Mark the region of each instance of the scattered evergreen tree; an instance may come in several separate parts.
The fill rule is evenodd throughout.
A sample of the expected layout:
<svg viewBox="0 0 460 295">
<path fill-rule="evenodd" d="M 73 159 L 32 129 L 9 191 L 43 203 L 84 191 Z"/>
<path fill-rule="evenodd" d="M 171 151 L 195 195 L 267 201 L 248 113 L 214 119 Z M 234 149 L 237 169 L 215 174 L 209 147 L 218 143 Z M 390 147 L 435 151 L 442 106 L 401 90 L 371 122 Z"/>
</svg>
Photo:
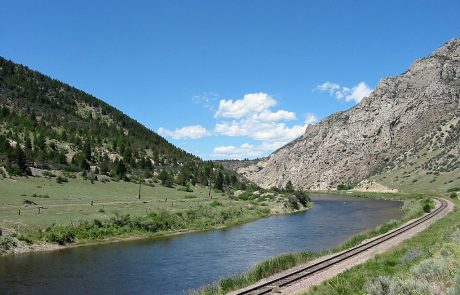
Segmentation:
<svg viewBox="0 0 460 295">
<path fill-rule="evenodd" d="M 286 183 L 285 187 L 285 191 L 289 193 L 293 193 L 294 192 L 294 188 L 292 183 L 290 180 Z"/>
<path fill-rule="evenodd" d="M 222 172 L 219 171 L 216 176 L 216 178 L 214 184 L 214 188 L 219 190 L 224 191 L 224 177 L 222 173 Z"/>
</svg>

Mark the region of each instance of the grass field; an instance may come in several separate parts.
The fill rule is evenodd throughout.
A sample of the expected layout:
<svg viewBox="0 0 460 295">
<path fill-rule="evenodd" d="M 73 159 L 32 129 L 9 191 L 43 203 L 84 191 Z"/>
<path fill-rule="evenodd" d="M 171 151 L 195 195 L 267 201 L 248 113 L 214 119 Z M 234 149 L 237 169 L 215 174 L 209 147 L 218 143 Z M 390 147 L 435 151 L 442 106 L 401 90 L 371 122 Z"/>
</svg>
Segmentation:
<svg viewBox="0 0 460 295">
<path fill-rule="evenodd" d="M 0 228 L 5 233 L 18 237 L 16 244 L 21 244 L 21 238 L 28 242 L 46 242 L 64 244 L 77 242 L 82 243 L 111 239 L 156 235 L 193 230 L 202 230 L 242 223 L 273 214 L 293 212 L 307 208 L 309 204 L 300 202 L 294 195 L 275 193 L 262 194 L 249 190 L 237 198 L 230 192 L 212 191 L 210 199 L 208 187 L 193 186 L 187 190 L 183 187 L 166 187 L 158 184 L 141 186 L 141 198 L 139 199 L 139 184 L 124 181 L 94 182 L 77 178 L 69 178 L 68 182 L 58 183 L 55 178 L 32 177 L 0 178 Z M 13 244 L 4 247 L 11 250 Z"/>
<path fill-rule="evenodd" d="M 88 181 L 80 179 L 69 179 L 68 183 L 59 184 L 53 179 L 32 177 L 26 178 L 21 177 L 16 179 L 0 179 L 0 226 L 8 228 L 44 227 L 53 223 L 64 223 L 75 222 L 97 218 L 102 219 L 106 218 L 116 211 L 135 216 L 142 215 L 153 210 L 159 210 L 178 211 L 205 205 L 217 200 L 228 206 L 238 206 L 240 202 L 232 200 L 220 193 L 212 192 L 213 199 L 208 198 L 208 189 L 201 187 L 193 187 L 193 192 L 180 191 L 175 188 L 169 188 L 159 185 L 153 187 L 145 185 L 141 186 L 141 200 L 138 199 L 139 184 L 121 181 L 117 182 L 96 182 L 92 184 Z M 34 201 L 37 205 L 25 205 L 24 200 Z M 38 214 L 38 206 L 46 207 Z M 22 215 L 17 214 L 19 209 Z M 39 197 L 33 197 L 34 193 Z"/>
</svg>

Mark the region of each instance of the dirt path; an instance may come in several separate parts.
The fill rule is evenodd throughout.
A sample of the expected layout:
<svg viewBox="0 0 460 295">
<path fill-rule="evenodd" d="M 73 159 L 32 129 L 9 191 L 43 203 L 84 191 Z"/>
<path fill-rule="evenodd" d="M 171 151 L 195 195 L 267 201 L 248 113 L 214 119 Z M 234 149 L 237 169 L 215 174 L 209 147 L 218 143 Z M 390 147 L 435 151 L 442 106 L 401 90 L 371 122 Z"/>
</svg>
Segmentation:
<svg viewBox="0 0 460 295">
<path fill-rule="evenodd" d="M 452 202 L 446 200 L 448 204 L 447 208 L 443 212 L 421 224 L 417 225 L 406 232 L 382 243 L 351 258 L 338 263 L 318 273 L 312 275 L 291 285 L 275 291 L 271 294 L 301 294 L 307 291 L 311 286 L 320 284 L 324 281 L 329 279 L 355 266 L 363 263 L 379 254 L 384 252 L 419 233 L 428 227 L 434 222 L 448 213 L 452 211 L 454 206 Z M 340 252 L 325 256 L 324 256 L 280 273 L 260 281 L 252 286 L 230 293 L 231 294 L 236 294 L 242 291 L 270 281 L 311 265 L 321 262 L 341 252 Z M 364 243 L 379 238 L 374 236 L 374 238 L 361 242 Z M 435 200 L 437 209 L 440 205 L 440 202 Z M 401 226 L 403 226 L 414 221 L 412 220 Z"/>
</svg>

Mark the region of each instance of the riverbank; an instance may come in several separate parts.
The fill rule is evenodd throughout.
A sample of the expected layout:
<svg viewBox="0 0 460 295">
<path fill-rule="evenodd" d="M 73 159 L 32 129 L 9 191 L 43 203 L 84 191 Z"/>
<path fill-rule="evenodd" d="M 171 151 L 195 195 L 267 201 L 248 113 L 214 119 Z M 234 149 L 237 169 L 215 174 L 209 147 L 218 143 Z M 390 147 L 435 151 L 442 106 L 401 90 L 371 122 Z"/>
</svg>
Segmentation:
<svg viewBox="0 0 460 295">
<path fill-rule="evenodd" d="M 390 295 L 399 294 L 403 289 L 408 294 L 444 294 L 453 295 L 460 294 L 460 202 L 458 198 L 451 198 L 447 195 L 442 196 L 454 204 L 454 210 L 449 214 L 438 220 L 425 230 L 414 237 L 362 264 L 358 267 L 354 267 L 343 273 L 314 287 L 304 294 L 315 295 L 363 294 L 380 295 Z"/>
<path fill-rule="evenodd" d="M 52 225 L 42 231 L 19 233 L 14 233 L 0 239 L 0 248 L 4 247 L 0 255 L 9 255 L 60 250 L 77 247 L 146 239 L 153 239 L 226 228 L 254 221 L 265 217 L 303 212 L 313 207 L 312 201 L 307 203 L 299 204 L 297 208 L 293 208 L 285 206 L 277 206 L 271 209 L 248 206 L 234 210 L 223 208 L 223 204 L 177 213 L 162 212 L 158 213 L 151 213 L 143 217 L 137 217 L 133 219 L 128 215 L 122 215 L 118 214 L 106 221 L 96 220 L 75 225 Z M 167 229 L 157 231 L 162 226 Z M 187 216 L 178 220 L 183 214 Z M 184 226 L 184 228 L 175 229 L 177 227 Z M 187 225 L 192 228 L 185 228 Z M 79 229 L 84 231 L 79 233 Z"/>
<path fill-rule="evenodd" d="M 222 279 L 215 283 L 193 292 L 193 294 L 225 294 L 232 291 L 246 287 L 270 276 L 291 268 L 308 262 L 319 257 L 342 251 L 349 248 L 357 245 L 365 240 L 372 238 L 376 236 L 387 232 L 414 218 L 421 216 L 428 209 L 426 205 L 428 204 L 430 210 L 434 206 L 431 199 L 421 198 L 415 195 L 406 196 L 391 194 L 391 200 L 405 199 L 403 208 L 405 215 L 399 220 L 392 220 L 374 229 L 357 235 L 351 238 L 340 246 L 336 248 L 316 253 L 306 252 L 290 253 L 275 257 L 259 264 L 255 266 L 245 273 Z M 378 198 L 378 194 L 373 194 L 373 198 Z M 382 199 L 388 196 L 382 195 Z"/>
</svg>

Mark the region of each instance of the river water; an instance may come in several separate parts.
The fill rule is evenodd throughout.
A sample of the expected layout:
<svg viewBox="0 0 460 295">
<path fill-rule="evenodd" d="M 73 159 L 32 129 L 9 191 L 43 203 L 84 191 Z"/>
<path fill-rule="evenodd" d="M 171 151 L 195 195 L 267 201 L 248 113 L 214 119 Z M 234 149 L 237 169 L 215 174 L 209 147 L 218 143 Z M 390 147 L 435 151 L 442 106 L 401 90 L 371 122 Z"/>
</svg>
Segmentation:
<svg viewBox="0 0 460 295">
<path fill-rule="evenodd" d="M 256 263 L 281 253 L 305 250 L 318 251 L 338 246 L 351 236 L 402 215 L 400 202 L 373 200 L 334 196 L 313 196 L 314 207 L 308 211 L 295 214 L 270 217 L 246 224 L 225 229 L 176 236 L 151 240 L 141 240 L 74 248 L 51 252 L 28 254 L 6 257 L 0 257 L 0 294 L 184 294 L 188 290 L 216 281 L 218 278 L 244 272 Z"/>
</svg>

